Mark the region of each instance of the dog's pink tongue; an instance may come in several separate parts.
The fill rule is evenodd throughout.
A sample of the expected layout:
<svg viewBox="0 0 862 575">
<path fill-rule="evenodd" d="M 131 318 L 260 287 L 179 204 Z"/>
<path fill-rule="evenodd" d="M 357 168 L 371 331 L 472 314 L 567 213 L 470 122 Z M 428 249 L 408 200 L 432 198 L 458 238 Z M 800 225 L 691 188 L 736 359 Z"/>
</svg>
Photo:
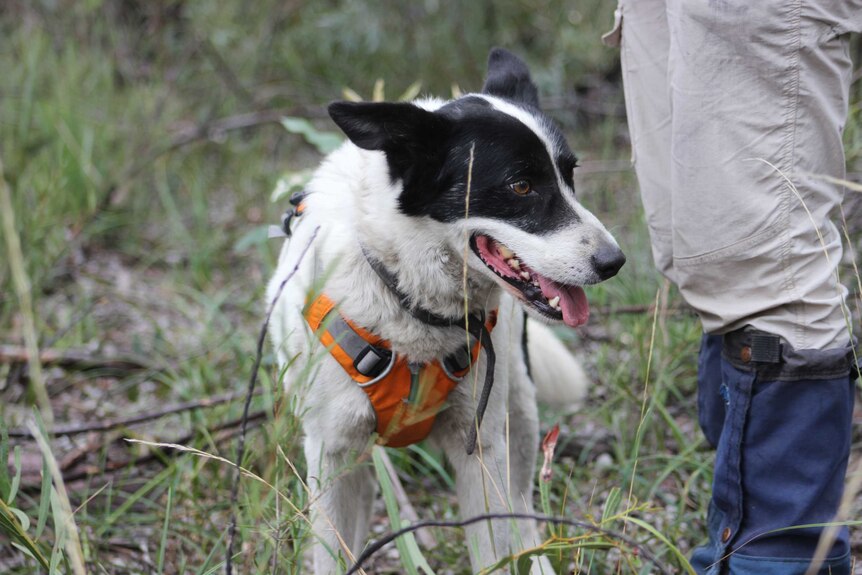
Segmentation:
<svg viewBox="0 0 862 575">
<path fill-rule="evenodd" d="M 560 296 L 560 306 L 563 316 L 563 320 L 565 324 L 571 327 L 577 327 L 586 323 L 589 318 L 589 307 L 585 292 L 580 286 L 566 286 L 552 281 L 538 274 L 534 274 L 538 277 L 541 289 L 546 298 L 551 299 L 556 296 Z"/>
</svg>

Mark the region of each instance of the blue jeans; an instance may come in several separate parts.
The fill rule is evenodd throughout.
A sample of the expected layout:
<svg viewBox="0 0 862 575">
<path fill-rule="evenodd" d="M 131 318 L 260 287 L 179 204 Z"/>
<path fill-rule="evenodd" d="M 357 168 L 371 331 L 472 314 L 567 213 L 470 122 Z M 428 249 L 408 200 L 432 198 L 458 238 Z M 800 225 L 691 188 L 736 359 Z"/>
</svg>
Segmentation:
<svg viewBox="0 0 862 575">
<path fill-rule="evenodd" d="M 701 575 L 789 575 L 804 574 L 817 545 L 822 528 L 785 529 L 792 526 L 832 522 L 841 500 L 849 452 L 856 372 L 850 350 L 794 350 L 776 336 L 748 329 L 721 336 L 705 335 L 701 346 L 698 380 L 699 421 L 708 440 L 717 450 L 708 524 L 709 542 L 693 552 L 692 564 Z M 849 536 L 847 528 L 841 528 L 820 574 L 850 575 Z"/>
</svg>

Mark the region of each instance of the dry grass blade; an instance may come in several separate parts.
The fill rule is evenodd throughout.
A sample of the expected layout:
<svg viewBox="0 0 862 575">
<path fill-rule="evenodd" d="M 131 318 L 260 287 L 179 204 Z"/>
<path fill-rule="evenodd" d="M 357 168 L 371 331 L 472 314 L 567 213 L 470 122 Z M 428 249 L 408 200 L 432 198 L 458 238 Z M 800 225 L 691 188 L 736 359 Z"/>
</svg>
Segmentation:
<svg viewBox="0 0 862 575">
<path fill-rule="evenodd" d="M 50 472 L 60 505 L 59 515 L 63 523 L 62 530 L 64 534 L 66 554 L 75 575 L 85 575 L 86 572 L 77 524 L 75 523 L 74 516 L 62 474 L 46 438 L 35 422 L 30 421 L 29 426 L 31 433 L 35 437 Z M 61 526 L 57 526 L 58 534 L 61 530 Z"/>
<path fill-rule="evenodd" d="M 43 376 L 42 367 L 39 357 L 38 339 L 35 322 L 30 283 L 26 271 L 19 237 L 15 228 L 15 217 L 10 190 L 5 178 L 3 162 L 0 157 L 0 212 L 2 216 L 3 230 L 7 245 L 9 262 L 23 322 L 23 327 L 27 350 L 31 384 L 44 421 L 49 428 L 53 425 L 53 412 Z"/>
</svg>

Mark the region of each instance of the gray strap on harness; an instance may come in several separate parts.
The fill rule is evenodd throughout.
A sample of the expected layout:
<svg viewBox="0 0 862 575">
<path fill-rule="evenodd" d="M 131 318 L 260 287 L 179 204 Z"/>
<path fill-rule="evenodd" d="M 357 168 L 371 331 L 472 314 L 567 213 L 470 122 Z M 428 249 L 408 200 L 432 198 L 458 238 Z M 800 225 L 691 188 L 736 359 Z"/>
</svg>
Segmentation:
<svg viewBox="0 0 862 575">
<path fill-rule="evenodd" d="M 354 368 L 363 375 L 375 379 L 381 376 L 391 368 L 393 353 L 388 349 L 371 345 L 355 331 L 337 311 L 331 310 L 324 319 L 328 330 L 337 344 L 353 359 Z M 368 385 L 374 382 L 369 382 L 361 385 Z"/>
</svg>

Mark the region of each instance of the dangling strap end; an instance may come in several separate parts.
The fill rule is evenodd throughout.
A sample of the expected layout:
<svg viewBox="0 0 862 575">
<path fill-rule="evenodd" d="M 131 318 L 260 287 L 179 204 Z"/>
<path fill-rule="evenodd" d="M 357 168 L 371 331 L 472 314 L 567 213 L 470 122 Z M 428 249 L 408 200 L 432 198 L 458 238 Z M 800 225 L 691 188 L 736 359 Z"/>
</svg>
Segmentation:
<svg viewBox="0 0 862 575">
<path fill-rule="evenodd" d="M 486 351 L 486 371 L 485 378 L 477 406 L 476 415 L 468 431 L 466 449 L 469 456 L 475 451 L 476 444 L 478 440 L 478 430 L 481 425 L 488 402 L 493 384 L 495 365 L 495 353 L 491 341 L 490 335 L 483 323 L 469 323 L 467 327 L 469 332 L 478 340 L 481 346 Z"/>
</svg>

